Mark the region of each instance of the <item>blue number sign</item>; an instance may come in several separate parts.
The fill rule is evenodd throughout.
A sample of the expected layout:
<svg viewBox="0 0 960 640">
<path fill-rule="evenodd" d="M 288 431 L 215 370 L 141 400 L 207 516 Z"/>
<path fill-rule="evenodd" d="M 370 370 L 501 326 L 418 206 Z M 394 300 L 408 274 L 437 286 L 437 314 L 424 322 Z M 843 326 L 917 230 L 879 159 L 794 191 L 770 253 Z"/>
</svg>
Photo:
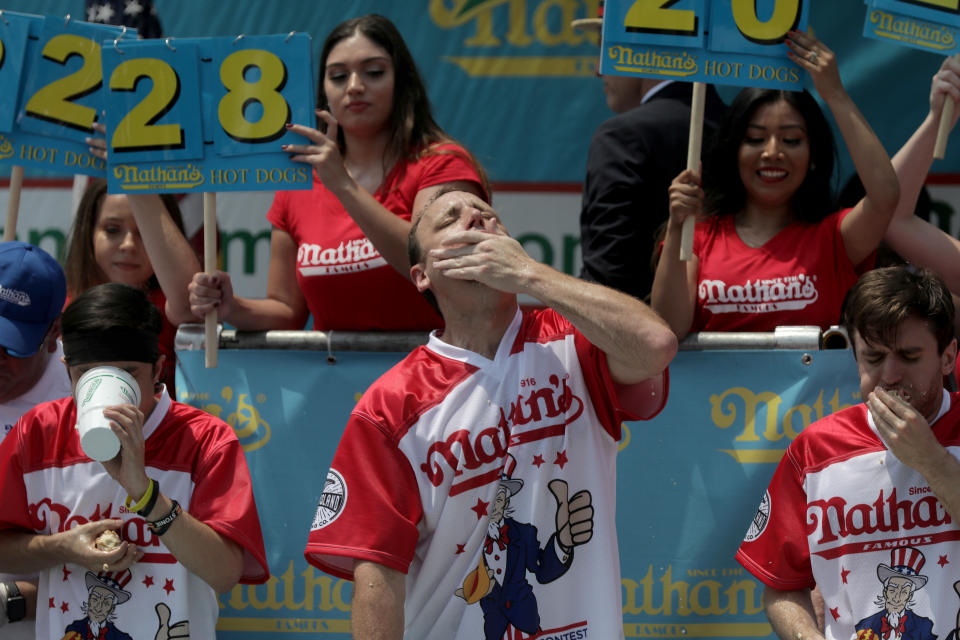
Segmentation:
<svg viewBox="0 0 960 640">
<path fill-rule="evenodd" d="M 118 38 L 125 34 L 122 28 L 73 21 L 68 18 L 34 16 L 3 12 L 0 21 L 0 85 L 9 92 L 0 108 L 0 163 L 40 167 L 56 173 L 70 174 L 81 173 L 98 176 L 104 176 L 105 164 L 90 154 L 83 138 L 94 134 L 93 123 L 102 109 L 102 81 L 100 63 L 100 40 L 107 37 Z"/>
<path fill-rule="evenodd" d="M 863 35 L 869 38 L 885 41 L 889 41 L 919 49 L 947 55 L 960 52 L 960 0 L 867 0 L 867 10 L 864 25 Z"/>
<path fill-rule="evenodd" d="M 711 2 L 704 0 L 608 0 L 605 6 L 600 73 L 795 90 L 801 89 L 801 69 L 789 60 L 784 40 L 790 29 L 806 29 L 809 0 L 727 0 Z"/>
<path fill-rule="evenodd" d="M 164 40 L 106 43 L 103 49 L 103 75 L 107 85 L 106 100 L 108 139 L 108 185 L 110 193 L 309 189 L 312 183 L 309 166 L 291 161 L 280 145 L 305 143 L 304 139 L 286 131 L 286 123 L 313 123 L 313 85 L 309 35 L 303 34 Z"/>
</svg>

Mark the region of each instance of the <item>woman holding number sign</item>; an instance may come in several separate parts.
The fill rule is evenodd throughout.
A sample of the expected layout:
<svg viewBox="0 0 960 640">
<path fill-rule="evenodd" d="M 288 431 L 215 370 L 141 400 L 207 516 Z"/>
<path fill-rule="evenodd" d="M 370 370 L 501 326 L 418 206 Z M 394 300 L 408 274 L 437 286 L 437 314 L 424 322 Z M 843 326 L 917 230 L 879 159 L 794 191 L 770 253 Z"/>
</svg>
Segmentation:
<svg viewBox="0 0 960 640">
<path fill-rule="evenodd" d="M 786 40 L 791 60 L 808 71 L 815 87 L 833 115 L 867 195 L 851 209 L 836 212 L 831 188 L 835 151 L 831 129 L 811 94 L 752 88 L 743 90 L 735 99 L 704 160 L 703 188 L 697 171 L 683 171 L 670 186 L 670 214 L 665 241 L 654 284 L 651 303 L 681 338 L 691 331 L 770 331 L 781 325 L 817 325 L 825 327 L 838 323 L 841 303 L 848 288 L 857 280 L 859 270 L 872 267 L 872 258 L 896 207 L 899 191 L 891 162 L 881 143 L 843 87 L 833 52 L 812 35 L 793 31 Z M 679 261 L 681 227 L 685 217 L 709 215 L 696 229 L 693 260 Z"/>
<path fill-rule="evenodd" d="M 442 185 L 453 183 L 487 200 L 489 192 L 482 169 L 467 151 L 452 141 L 433 120 L 426 92 L 412 57 L 396 27 L 381 15 L 368 15 L 343 22 L 334 29 L 324 43 L 320 59 L 319 130 L 292 124 L 289 129 L 309 139 L 311 144 L 285 146 L 295 160 L 313 166 L 313 190 L 278 192 L 267 217 L 272 224 L 271 255 L 266 300 L 235 297 L 227 273 L 196 274 L 190 286 L 191 309 L 199 316 L 217 307 L 222 319 L 244 330 L 301 329 L 311 312 L 316 330 L 425 330 L 441 325 L 440 317 L 410 283 L 406 243 L 412 217 Z"/>
<path fill-rule="evenodd" d="M 88 289 L 107 282 L 118 282 L 142 288 L 161 313 L 164 327 L 160 335 L 160 353 L 165 356 L 160 377 L 172 394 L 174 388 L 175 368 L 174 340 L 178 323 L 199 321 L 191 313 L 187 296 L 187 287 L 193 274 L 200 269 L 200 263 L 184 236 L 180 211 L 175 198 L 170 195 L 145 194 L 115 195 L 108 194 L 106 180 L 98 179 L 90 182 L 80 201 L 73 224 L 65 266 L 68 289 L 67 303 Z M 92 152 L 105 158 L 102 138 L 89 140 Z"/>
</svg>

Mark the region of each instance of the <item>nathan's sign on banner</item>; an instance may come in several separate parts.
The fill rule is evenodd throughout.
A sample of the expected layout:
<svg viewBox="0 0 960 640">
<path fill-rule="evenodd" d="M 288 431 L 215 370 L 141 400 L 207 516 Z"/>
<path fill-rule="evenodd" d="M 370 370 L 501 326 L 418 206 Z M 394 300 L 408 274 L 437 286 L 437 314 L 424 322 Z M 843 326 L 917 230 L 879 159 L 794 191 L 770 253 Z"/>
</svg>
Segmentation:
<svg viewBox="0 0 960 640">
<path fill-rule="evenodd" d="M 927 51 L 944 54 L 952 54 L 960 52 L 960 0 L 867 0 L 867 9 L 863 32 L 864 37 L 885 41 L 889 41 Z"/>
<path fill-rule="evenodd" d="M 66 17 L 45 17 L 3 12 L 0 21 L 0 86 L 6 94 L 0 104 L 0 164 L 43 168 L 53 173 L 104 176 L 105 164 L 90 153 L 84 139 L 95 134 L 93 124 L 104 108 L 101 67 L 101 40 L 123 38 L 126 29 L 76 21 Z"/>
<path fill-rule="evenodd" d="M 307 140 L 286 130 L 288 123 L 311 124 L 313 120 L 313 83 L 309 35 L 295 32 L 283 35 L 137 41 L 106 43 L 103 49 L 103 71 L 107 117 L 108 188 L 111 193 L 248 191 L 310 189 L 312 175 L 308 165 L 291 161 L 289 153 L 282 150 L 283 144 L 306 144 Z"/>
<path fill-rule="evenodd" d="M 788 32 L 795 29 L 806 30 L 809 0 L 727 0 L 712 2 L 704 0 L 608 0 L 604 12 L 600 69 L 602 74 L 639 76 L 666 79 L 793 90 L 801 90 L 803 75 L 800 68 L 789 60 L 784 42 Z"/>
</svg>

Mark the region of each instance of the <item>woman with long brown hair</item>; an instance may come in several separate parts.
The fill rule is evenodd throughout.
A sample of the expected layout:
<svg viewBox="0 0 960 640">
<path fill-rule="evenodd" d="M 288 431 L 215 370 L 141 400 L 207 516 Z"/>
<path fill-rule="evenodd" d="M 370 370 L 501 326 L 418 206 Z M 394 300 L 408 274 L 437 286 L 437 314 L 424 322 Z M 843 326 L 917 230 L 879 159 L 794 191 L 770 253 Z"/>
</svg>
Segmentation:
<svg viewBox="0 0 960 640">
<path fill-rule="evenodd" d="M 444 185 L 453 184 L 489 200 L 489 190 L 482 170 L 470 153 L 456 143 L 434 122 L 426 92 L 410 53 L 395 26 L 383 16 L 369 15 L 341 22 L 327 37 L 321 52 L 318 110 L 320 129 L 288 124 L 290 130 L 309 138 L 310 144 L 284 146 L 294 160 L 312 165 L 314 178 L 311 191 L 278 192 L 267 216 L 272 225 L 271 256 L 266 299 L 234 297 L 228 274 L 196 274 L 190 287 L 191 308 L 198 316 L 218 307 L 221 318 L 242 330 L 301 329 L 310 312 L 315 330 L 427 330 L 441 325 L 440 317 L 410 283 L 406 244 L 412 216 Z"/>
</svg>

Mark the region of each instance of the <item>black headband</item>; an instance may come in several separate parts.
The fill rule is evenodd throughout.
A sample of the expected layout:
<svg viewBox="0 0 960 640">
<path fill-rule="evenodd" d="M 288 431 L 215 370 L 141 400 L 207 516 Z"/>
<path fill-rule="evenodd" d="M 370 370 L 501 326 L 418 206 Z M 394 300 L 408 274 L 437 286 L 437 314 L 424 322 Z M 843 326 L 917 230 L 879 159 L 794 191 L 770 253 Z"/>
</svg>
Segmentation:
<svg viewBox="0 0 960 640">
<path fill-rule="evenodd" d="M 65 360 L 68 366 L 100 362 L 132 361 L 155 364 L 159 356 L 158 334 L 151 331 L 126 327 L 113 327 L 101 330 L 64 331 L 62 337 Z"/>
</svg>

